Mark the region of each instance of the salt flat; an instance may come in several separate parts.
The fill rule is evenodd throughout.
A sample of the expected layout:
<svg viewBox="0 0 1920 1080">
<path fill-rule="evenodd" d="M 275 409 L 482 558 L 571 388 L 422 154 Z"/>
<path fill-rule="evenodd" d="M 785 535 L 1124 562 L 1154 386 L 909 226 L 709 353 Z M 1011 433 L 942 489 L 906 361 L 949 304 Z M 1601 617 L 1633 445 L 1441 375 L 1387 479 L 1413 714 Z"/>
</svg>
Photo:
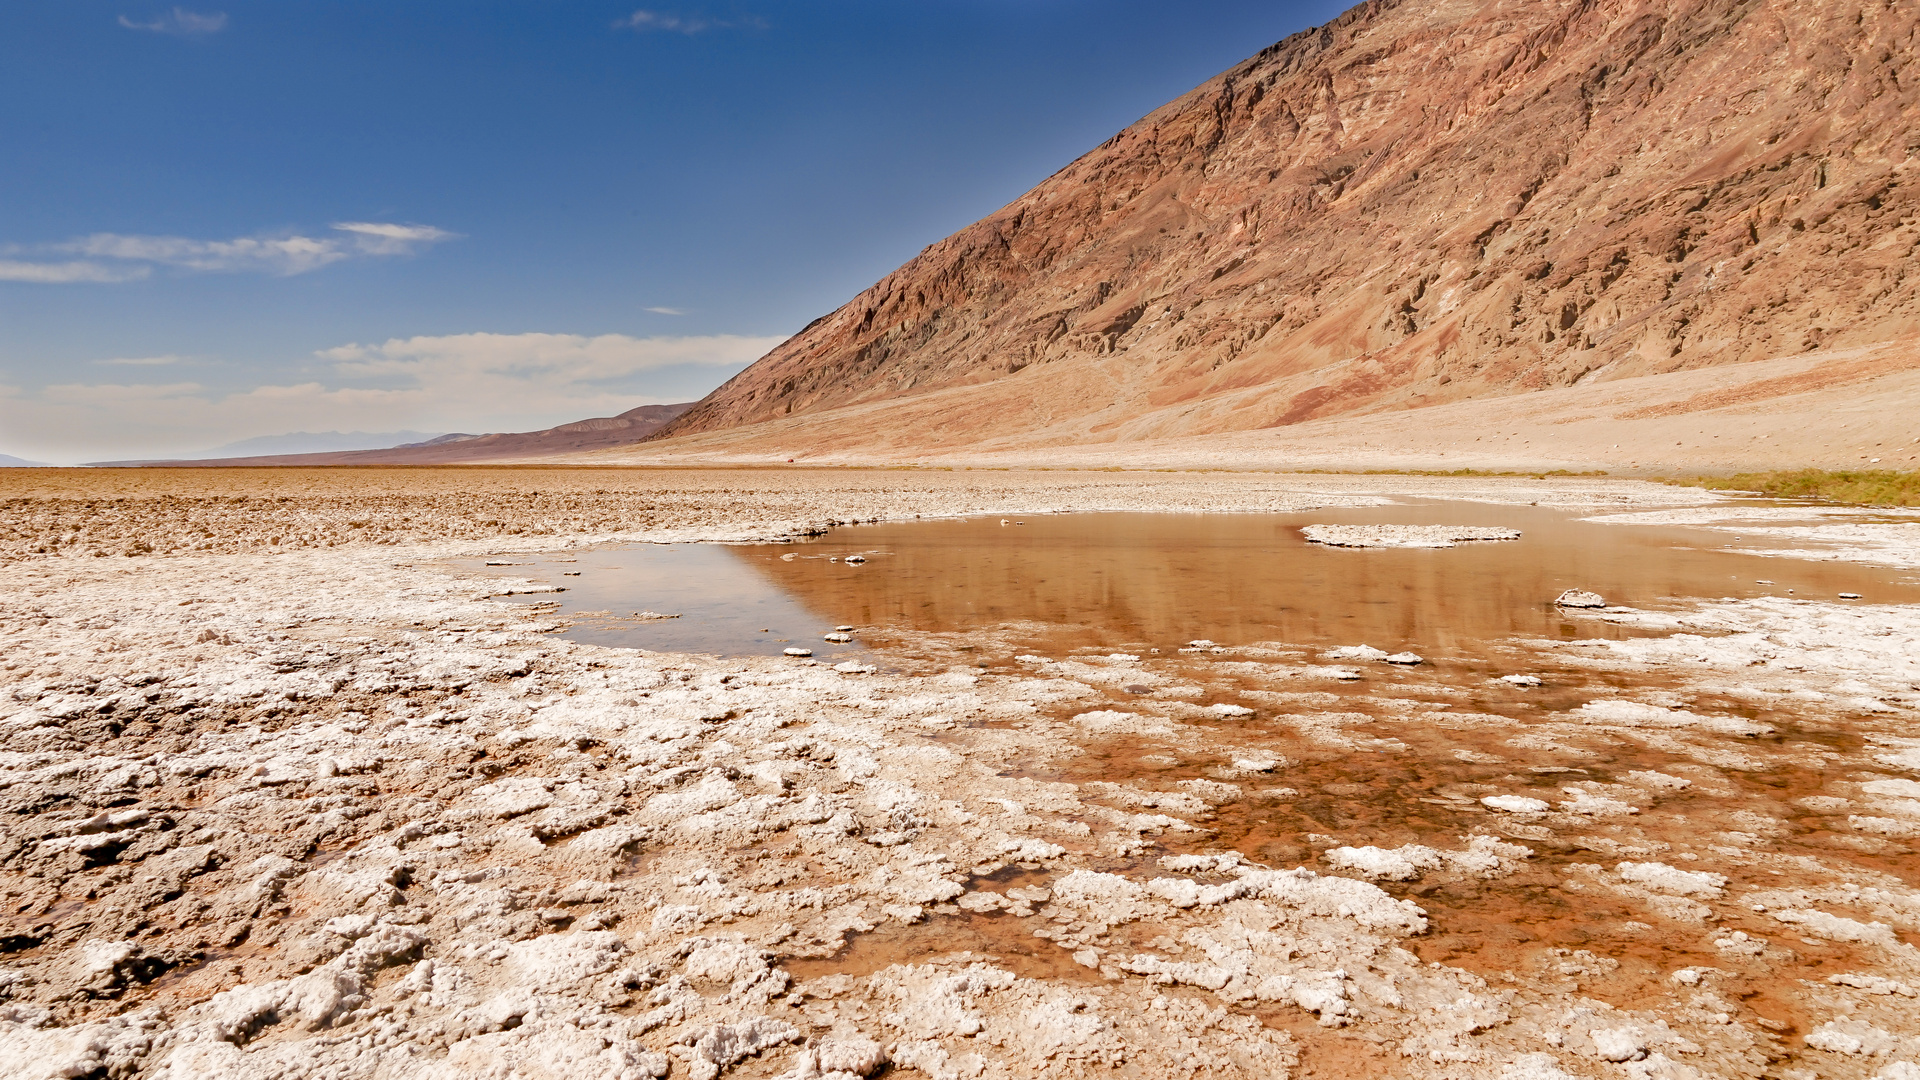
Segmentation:
<svg viewBox="0 0 1920 1080">
<path fill-rule="evenodd" d="M 889 637 L 886 674 L 773 657 L 732 659 L 608 649 L 552 637 L 550 614 L 488 598 L 501 581 L 459 561 L 612 542 L 774 538 L 842 520 L 1090 509 L 1296 511 L 1410 495 L 1562 505 L 1614 516 L 1711 506 L 1722 524 L 1744 511 L 1721 496 L 1619 481 L 990 471 L 453 469 L 8 474 L 0 549 L 0 890 L 0 1076 L 293 1077 L 999 1076 L 1920 1077 L 1920 862 L 1920 611 L 1900 606 L 1770 597 L 1568 615 L 1593 635 L 1499 642 L 1478 667 L 1326 659 L 1287 642 L 1209 644 L 1160 655 L 1059 652 L 983 668 L 971 660 L 998 632 Z M 1855 556 L 1920 547 L 1883 531 Z"/>
</svg>

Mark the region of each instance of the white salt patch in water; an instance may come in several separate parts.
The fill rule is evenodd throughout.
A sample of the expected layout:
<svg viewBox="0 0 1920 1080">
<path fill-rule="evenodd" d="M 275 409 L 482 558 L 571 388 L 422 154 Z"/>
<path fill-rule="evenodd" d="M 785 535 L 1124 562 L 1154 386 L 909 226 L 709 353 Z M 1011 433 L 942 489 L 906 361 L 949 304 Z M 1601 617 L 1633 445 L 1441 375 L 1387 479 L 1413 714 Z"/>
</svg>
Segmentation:
<svg viewBox="0 0 1920 1080">
<path fill-rule="evenodd" d="M 1544 813 L 1550 809 L 1550 804 L 1539 799 L 1515 795 L 1484 796 L 1479 802 L 1492 809 L 1510 813 Z"/>
<path fill-rule="evenodd" d="M 1448 548 L 1464 542 L 1499 541 L 1518 540 L 1521 534 L 1520 530 L 1491 526 L 1402 525 L 1341 525 L 1315 524 L 1302 527 L 1302 536 L 1310 542 L 1331 546 L 1353 548 Z"/>
</svg>

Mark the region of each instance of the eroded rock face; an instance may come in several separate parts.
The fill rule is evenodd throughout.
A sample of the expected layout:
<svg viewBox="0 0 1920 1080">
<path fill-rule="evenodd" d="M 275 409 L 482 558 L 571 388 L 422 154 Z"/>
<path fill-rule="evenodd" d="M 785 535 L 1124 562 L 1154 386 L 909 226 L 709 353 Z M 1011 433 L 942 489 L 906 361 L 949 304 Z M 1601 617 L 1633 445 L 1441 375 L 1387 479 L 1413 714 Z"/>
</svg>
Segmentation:
<svg viewBox="0 0 1920 1080">
<path fill-rule="evenodd" d="M 1266 427 L 1360 410 L 1405 407 L 1883 341 L 1920 330 L 1919 280 L 1905 270 L 1917 240 L 1913 150 L 1920 142 L 1920 83 L 1900 70 L 1916 47 L 1913 5 L 1822 0 L 1597 0 L 1442 0 L 1419 3 L 1370 0 L 1330 24 L 1283 41 L 1139 121 L 998 213 L 938 243 L 738 376 L 657 436 L 687 434 L 905 397 L 926 397 L 837 432 L 836 447 L 967 445 L 996 434 L 1103 441 Z"/>
</svg>

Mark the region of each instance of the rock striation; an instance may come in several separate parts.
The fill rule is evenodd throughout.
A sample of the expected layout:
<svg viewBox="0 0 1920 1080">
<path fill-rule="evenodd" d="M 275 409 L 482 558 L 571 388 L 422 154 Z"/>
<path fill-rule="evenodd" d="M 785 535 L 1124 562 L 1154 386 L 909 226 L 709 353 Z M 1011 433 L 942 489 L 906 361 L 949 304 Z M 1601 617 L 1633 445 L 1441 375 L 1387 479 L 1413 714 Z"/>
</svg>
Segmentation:
<svg viewBox="0 0 1920 1080">
<path fill-rule="evenodd" d="M 653 436 L 665 438 L 890 402 L 833 432 L 844 446 L 958 446 L 1016 433 L 1032 444 L 1132 440 L 1251 429 L 1882 343 L 1920 333 L 1919 216 L 1914 155 L 1920 146 L 1920 83 L 1912 69 L 1920 11 L 1910 4 L 1848 0 L 1368 0 L 1331 23 L 1280 42 L 1142 119 L 993 215 L 945 239 L 785 343 Z"/>
</svg>

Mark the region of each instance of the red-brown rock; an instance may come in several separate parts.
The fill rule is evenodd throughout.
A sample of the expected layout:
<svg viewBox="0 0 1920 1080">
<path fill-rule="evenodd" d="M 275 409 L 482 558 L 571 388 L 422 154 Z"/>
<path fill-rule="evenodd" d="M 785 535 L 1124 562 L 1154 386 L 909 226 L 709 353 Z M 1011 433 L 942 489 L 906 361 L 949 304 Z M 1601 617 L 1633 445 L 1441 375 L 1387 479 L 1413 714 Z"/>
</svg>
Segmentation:
<svg viewBox="0 0 1920 1080">
<path fill-rule="evenodd" d="M 994 215 L 941 242 L 741 373 L 655 437 L 681 435 L 899 398 L 899 432 L 872 427 L 874 439 L 938 447 L 1015 434 L 1029 442 L 1130 439 L 1236 430 L 1882 342 L 1920 332 L 1920 162 L 1920 64 L 1915 61 L 1920 6 L 1899 0 L 1371 0 L 1330 24 L 1279 43 L 1133 125 Z"/>
</svg>

